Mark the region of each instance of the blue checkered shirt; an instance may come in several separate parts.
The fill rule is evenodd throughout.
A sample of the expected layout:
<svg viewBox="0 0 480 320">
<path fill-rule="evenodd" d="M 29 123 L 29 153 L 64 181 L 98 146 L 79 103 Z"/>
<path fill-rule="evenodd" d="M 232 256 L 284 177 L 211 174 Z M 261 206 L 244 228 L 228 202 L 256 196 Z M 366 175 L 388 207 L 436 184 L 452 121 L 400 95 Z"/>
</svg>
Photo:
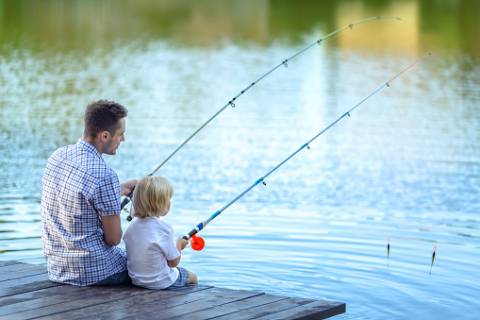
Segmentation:
<svg viewBox="0 0 480 320">
<path fill-rule="evenodd" d="M 83 286 L 94 284 L 112 275 L 126 270 L 126 255 L 124 250 L 115 246 L 105 244 L 100 216 L 115 215 L 120 213 L 120 203 L 121 191 L 118 177 L 114 171 L 108 167 L 94 146 L 82 140 L 76 144 L 63 147 L 55 151 L 48 160 L 42 182 L 41 214 L 42 218 L 42 237 L 49 278 L 51 281 Z"/>
</svg>

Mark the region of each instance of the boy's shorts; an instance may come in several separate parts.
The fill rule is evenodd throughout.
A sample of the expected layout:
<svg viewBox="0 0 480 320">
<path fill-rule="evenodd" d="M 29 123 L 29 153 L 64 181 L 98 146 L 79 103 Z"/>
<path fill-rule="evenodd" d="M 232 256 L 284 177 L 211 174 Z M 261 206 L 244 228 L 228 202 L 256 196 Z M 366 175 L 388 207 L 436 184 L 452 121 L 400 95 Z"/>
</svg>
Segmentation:
<svg viewBox="0 0 480 320">
<path fill-rule="evenodd" d="M 187 269 L 181 267 L 177 267 L 178 271 L 179 271 L 179 275 L 176 281 L 169 287 L 167 288 L 174 288 L 185 287 L 189 285 L 189 277 Z"/>
</svg>

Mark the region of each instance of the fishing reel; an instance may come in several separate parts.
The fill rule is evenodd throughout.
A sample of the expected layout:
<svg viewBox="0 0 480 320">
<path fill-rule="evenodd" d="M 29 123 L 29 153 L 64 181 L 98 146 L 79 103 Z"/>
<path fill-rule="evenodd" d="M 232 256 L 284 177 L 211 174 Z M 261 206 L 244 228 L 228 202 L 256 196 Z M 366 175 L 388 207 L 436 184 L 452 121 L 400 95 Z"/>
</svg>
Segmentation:
<svg viewBox="0 0 480 320">
<path fill-rule="evenodd" d="M 193 235 L 190 240 L 190 245 L 193 250 L 198 251 L 202 251 L 205 246 L 205 242 L 203 238 L 195 235 Z"/>
<path fill-rule="evenodd" d="M 187 240 L 187 243 L 189 240 L 191 248 L 196 251 L 202 251 L 205 246 L 205 240 L 201 237 L 194 235 L 190 236 L 190 239 L 187 238 L 189 237 L 184 236 L 183 239 Z"/>
</svg>

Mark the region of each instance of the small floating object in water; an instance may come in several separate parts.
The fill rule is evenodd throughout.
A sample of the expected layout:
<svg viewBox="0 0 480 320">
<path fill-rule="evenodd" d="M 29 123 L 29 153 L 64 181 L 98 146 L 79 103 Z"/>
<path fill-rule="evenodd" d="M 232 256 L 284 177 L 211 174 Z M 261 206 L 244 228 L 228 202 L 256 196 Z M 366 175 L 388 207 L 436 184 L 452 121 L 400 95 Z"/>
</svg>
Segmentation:
<svg viewBox="0 0 480 320">
<path fill-rule="evenodd" d="M 436 251 L 436 246 L 434 246 L 432 255 L 431 264 L 430 270 L 429 274 L 431 275 L 432 268 L 435 261 Z"/>
<path fill-rule="evenodd" d="M 390 240 L 389 238 L 387 245 L 387 258 L 389 258 L 390 254 Z"/>
</svg>

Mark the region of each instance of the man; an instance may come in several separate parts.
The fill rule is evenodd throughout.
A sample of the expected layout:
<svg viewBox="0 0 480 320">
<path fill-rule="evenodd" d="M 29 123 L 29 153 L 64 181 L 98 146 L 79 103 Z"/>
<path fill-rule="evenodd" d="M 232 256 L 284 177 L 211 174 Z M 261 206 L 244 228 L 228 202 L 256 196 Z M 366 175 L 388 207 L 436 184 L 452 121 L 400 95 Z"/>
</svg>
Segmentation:
<svg viewBox="0 0 480 320">
<path fill-rule="evenodd" d="M 95 285 L 111 285 L 127 283 L 130 281 L 126 267 L 126 252 L 117 246 L 121 240 L 122 234 L 120 218 L 120 195 L 128 195 L 133 189 L 137 180 L 131 180 L 120 185 L 117 174 L 103 162 L 102 154 L 114 155 L 121 142 L 124 141 L 126 108 L 112 101 L 101 100 L 92 103 L 86 108 L 84 135 L 76 144 L 63 147 L 55 151 L 48 160 L 43 177 L 41 206 L 42 220 L 42 237 L 47 264 L 49 279 L 56 282 L 82 286 Z"/>
</svg>

